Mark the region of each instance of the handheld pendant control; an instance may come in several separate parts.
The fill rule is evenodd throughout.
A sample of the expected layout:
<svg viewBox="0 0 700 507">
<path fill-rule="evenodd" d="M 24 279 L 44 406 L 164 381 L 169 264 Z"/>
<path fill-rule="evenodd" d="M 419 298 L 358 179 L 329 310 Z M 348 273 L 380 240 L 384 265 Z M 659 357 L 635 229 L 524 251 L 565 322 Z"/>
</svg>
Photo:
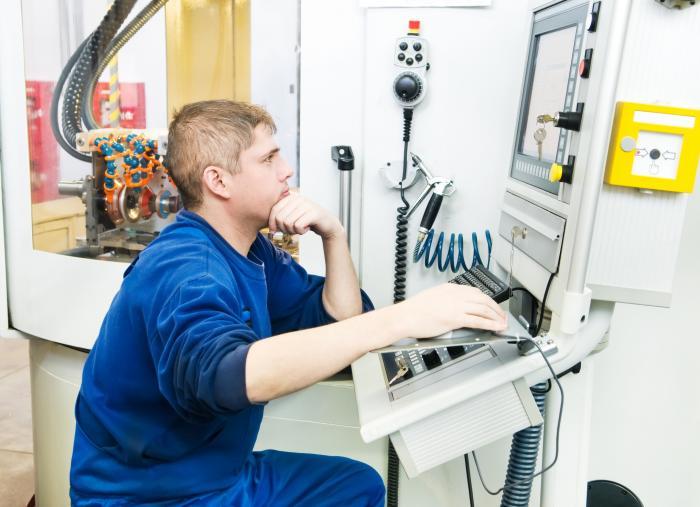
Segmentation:
<svg viewBox="0 0 700 507">
<path fill-rule="evenodd" d="M 409 35 L 400 38 L 395 42 L 394 64 L 398 71 L 393 82 L 393 91 L 395 99 L 404 108 L 413 108 L 422 101 L 425 96 L 427 83 L 426 74 L 430 66 L 428 62 L 428 45 L 427 40 L 417 35 L 418 27 L 409 26 Z M 417 33 L 413 36 L 411 32 Z M 418 23 L 414 21 L 410 23 Z"/>
</svg>

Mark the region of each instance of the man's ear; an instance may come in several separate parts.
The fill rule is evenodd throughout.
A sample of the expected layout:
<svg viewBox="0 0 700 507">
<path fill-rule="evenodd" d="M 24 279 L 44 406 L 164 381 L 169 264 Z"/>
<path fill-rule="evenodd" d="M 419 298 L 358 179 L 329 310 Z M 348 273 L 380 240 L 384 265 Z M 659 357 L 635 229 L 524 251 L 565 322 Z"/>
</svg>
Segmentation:
<svg viewBox="0 0 700 507">
<path fill-rule="evenodd" d="M 222 198 L 227 199 L 231 197 L 231 193 L 229 173 L 220 167 L 214 166 L 207 166 L 203 172 L 202 179 L 203 189 L 207 190 L 213 194 Z"/>
</svg>

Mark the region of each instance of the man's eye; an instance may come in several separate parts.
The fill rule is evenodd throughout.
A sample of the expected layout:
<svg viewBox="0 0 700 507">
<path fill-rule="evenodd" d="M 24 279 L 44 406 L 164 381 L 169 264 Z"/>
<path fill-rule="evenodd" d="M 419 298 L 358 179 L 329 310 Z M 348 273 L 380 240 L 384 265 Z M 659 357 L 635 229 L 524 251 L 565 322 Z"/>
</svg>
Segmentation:
<svg viewBox="0 0 700 507">
<path fill-rule="evenodd" d="M 264 159 L 264 163 L 269 163 L 273 160 L 274 156 L 274 154 L 272 154 L 270 155 Z"/>
</svg>

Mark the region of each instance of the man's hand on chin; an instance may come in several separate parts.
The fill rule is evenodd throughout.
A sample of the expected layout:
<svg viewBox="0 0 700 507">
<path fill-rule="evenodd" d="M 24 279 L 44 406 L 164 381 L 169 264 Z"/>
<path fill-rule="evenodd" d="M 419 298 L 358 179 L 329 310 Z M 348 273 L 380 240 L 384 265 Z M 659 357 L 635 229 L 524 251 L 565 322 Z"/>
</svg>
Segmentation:
<svg viewBox="0 0 700 507">
<path fill-rule="evenodd" d="M 304 234 L 310 230 L 321 236 L 325 241 L 339 237 L 344 238 L 345 232 L 338 219 L 322 207 L 305 197 L 298 194 L 289 194 L 274 205 L 271 211 L 268 224 L 270 230 L 274 232 L 279 231 L 290 234 Z"/>
</svg>

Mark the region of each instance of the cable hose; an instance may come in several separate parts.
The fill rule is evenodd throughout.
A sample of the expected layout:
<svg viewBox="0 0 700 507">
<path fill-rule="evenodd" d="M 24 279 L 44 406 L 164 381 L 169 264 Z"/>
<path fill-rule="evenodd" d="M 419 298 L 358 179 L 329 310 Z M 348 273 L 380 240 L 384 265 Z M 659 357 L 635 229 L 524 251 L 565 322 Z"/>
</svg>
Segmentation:
<svg viewBox="0 0 700 507">
<path fill-rule="evenodd" d="M 454 273 L 468 270 L 464 256 L 464 242 L 462 233 L 456 234 L 450 233 L 447 255 L 443 256 L 443 248 L 445 241 L 445 235 L 444 231 L 439 233 L 437 243 L 434 250 L 432 245 L 435 234 L 435 230 L 431 229 L 423 240 L 417 240 L 413 252 L 413 262 L 417 263 L 424 257 L 424 265 L 426 269 L 430 269 L 437 260 L 437 267 L 440 272 L 444 272 L 449 268 Z"/>
<path fill-rule="evenodd" d="M 82 132 L 81 118 L 82 104 L 83 99 L 82 92 L 90 75 L 95 71 L 99 57 L 104 54 L 105 49 L 127 17 L 135 4 L 137 0 L 115 0 L 95 31 L 89 39 L 72 71 L 63 100 L 62 129 L 64 138 L 71 145 L 75 145 L 77 134 Z"/>
<path fill-rule="evenodd" d="M 407 259 L 408 245 L 408 219 L 406 218 L 407 206 L 397 207 L 395 252 L 394 285 L 393 302 L 398 303 L 405 300 L 406 292 Z M 399 470 L 399 459 L 391 440 L 389 440 L 388 450 L 387 471 L 387 507 L 398 507 Z"/>
<path fill-rule="evenodd" d="M 399 459 L 392 442 L 389 439 L 388 456 L 387 487 L 387 507 L 398 507 L 398 495 L 399 473 Z"/>
<path fill-rule="evenodd" d="M 513 435 L 504 489 L 501 501 L 501 507 L 528 507 L 531 493 L 532 482 L 537 460 L 543 425 L 542 424 L 521 430 Z M 532 387 L 531 391 L 540 412 L 543 417 L 545 412 L 545 402 L 547 386 L 545 381 Z"/>
<path fill-rule="evenodd" d="M 102 127 L 95 118 L 92 103 L 95 87 L 102 73 L 109 63 L 129 40 L 169 1 L 167 0 L 152 0 L 149 4 L 140 11 L 119 33 L 110 43 L 103 56 L 101 56 L 96 69 L 88 79 L 83 90 L 82 95 L 84 98 L 82 105 L 82 121 L 88 129 L 98 129 Z"/>
<path fill-rule="evenodd" d="M 408 143 L 410 139 L 410 135 L 412 118 L 412 109 L 404 109 L 404 120 L 403 135 L 403 139 L 404 143 Z M 405 163 L 408 160 L 404 160 Z"/>
<path fill-rule="evenodd" d="M 402 206 L 397 208 L 396 227 L 395 254 L 393 302 L 398 303 L 405 300 L 406 292 L 407 261 L 408 243 L 408 220 L 406 217 L 406 208 Z"/>
<path fill-rule="evenodd" d="M 403 140 L 404 144 L 403 155 L 402 178 L 400 184 L 400 192 L 402 204 L 397 210 L 395 248 L 394 285 L 393 302 L 398 303 L 405 300 L 406 292 L 407 259 L 408 247 L 408 219 L 406 215 L 410 206 L 405 197 L 403 183 L 407 178 L 408 149 L 413 113 L 413 109 L 403 109 L 404 122 L 403 131 Z M 389 440 L 387 466 L 387 507 L 398 507 L 399 472 L 399 459 L 391 440 Z"/>
<path fill-rule="evenodd" d="M 52 97 L 50 115 L 50 121 L 52 130 L 54 137 L 58 143 L 67 153 L 81 161 L 90 162 L 91 158 L 90 156 L 79 152 L 65 140 L 58 124 L 58 107 L 62 93 L 63 87 L 68 76 L 87 43 L 92 36 L 91 33 L 79 46 L 71 56 L 64 67 L 56 83 Z"/>
</svg>

